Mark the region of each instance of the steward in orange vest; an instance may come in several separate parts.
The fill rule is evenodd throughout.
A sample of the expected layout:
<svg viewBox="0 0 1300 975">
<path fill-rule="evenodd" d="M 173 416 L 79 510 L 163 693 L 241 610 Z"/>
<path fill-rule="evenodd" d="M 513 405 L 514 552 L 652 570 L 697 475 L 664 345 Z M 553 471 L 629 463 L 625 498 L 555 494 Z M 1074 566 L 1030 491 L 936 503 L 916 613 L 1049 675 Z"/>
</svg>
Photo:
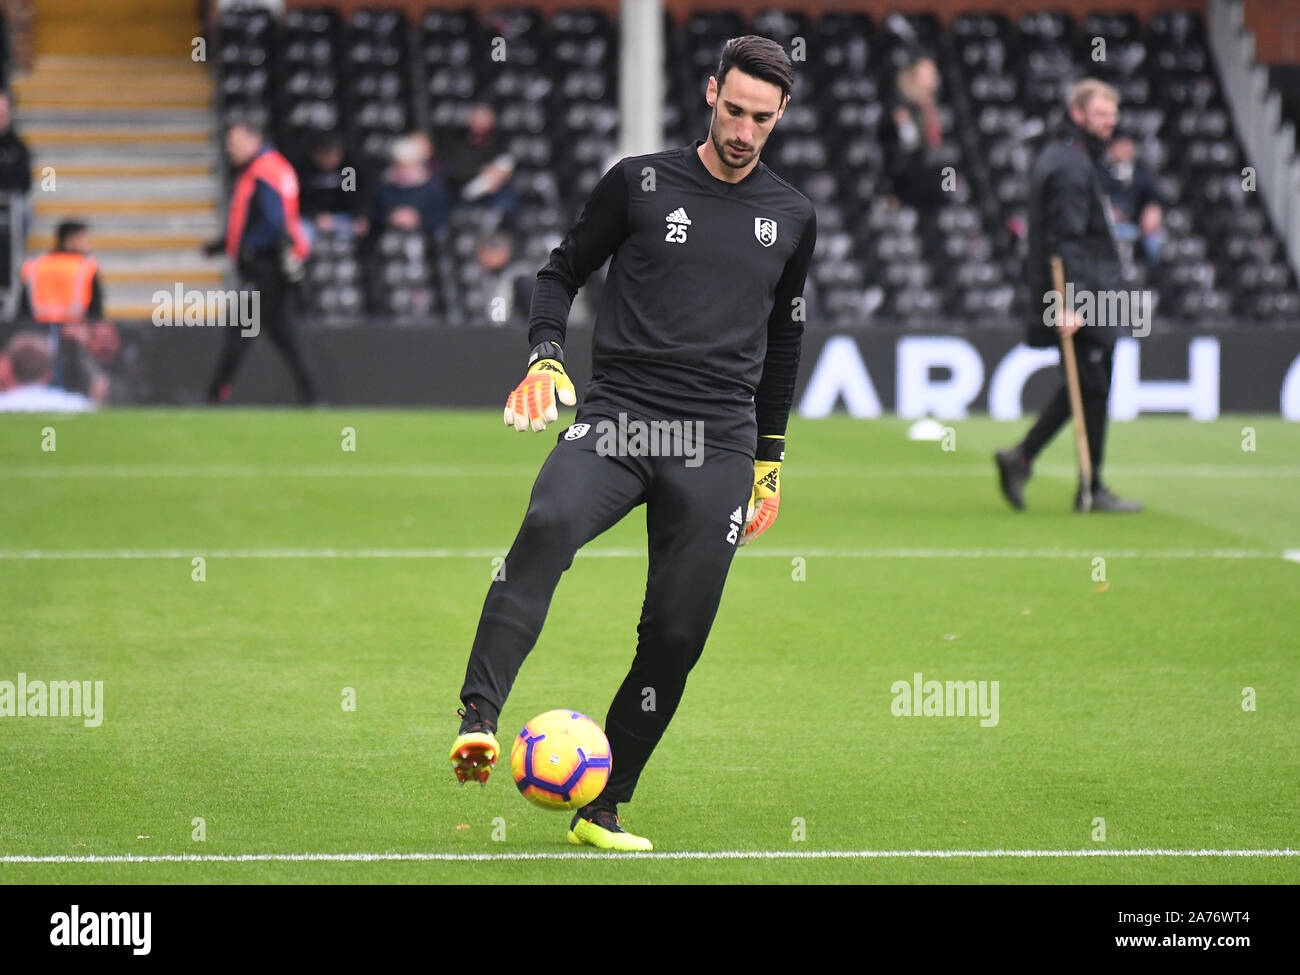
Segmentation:
<svg viewBox="0 0 1300 975">
<path fill-rule="evenodd" d="M 103 317 L 103 296 L 99 282 L 97 261 L 85 253 L 88 245 L 88 228 L 84 223 L 67 220 L 58 226 L 56 246 L 50 253 L 25 260 L 22 275 L 24 283 L 23 314 L 36 322 L 54 324 L 74 324 Z"/>
</svg>

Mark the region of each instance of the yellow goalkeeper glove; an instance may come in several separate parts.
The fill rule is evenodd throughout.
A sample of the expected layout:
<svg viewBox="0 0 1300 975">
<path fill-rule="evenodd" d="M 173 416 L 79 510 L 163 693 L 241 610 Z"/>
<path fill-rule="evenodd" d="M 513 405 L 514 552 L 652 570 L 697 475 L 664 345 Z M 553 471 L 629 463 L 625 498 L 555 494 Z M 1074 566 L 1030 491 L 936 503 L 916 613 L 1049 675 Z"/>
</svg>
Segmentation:
<svg viewBox="0 0 1300 975">
<path fill-rule="evenodd" d="M 781 435 L 766 435 L 758 439 L 755 456 L 755 481 L 747 511 L 745 527 L 739 544 L 744 545 L 758 537 L 774 523 L 779 512 L 780 496 L 780 470 L 784 455 L 785 438 Z"/>
<path fill-rule="evenodd" d="M 534 348 L 529 360 L 530 366 L 525 377 L 508 398 L 504 413 L 504 423 L 520 431 L 529 430 L 540 431 L 559 418 L 555 399 L 567 406 L 576 406 L 576 389 L 564 370 L 562 349 L 556 342 L 543 342 Z"/>
</svg>

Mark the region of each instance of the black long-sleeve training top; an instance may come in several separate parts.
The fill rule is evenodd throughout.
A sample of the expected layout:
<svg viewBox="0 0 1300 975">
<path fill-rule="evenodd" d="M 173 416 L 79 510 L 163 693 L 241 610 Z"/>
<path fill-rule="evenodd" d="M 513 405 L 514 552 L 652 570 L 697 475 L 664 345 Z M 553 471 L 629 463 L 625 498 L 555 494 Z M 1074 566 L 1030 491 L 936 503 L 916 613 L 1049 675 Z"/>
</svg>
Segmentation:
<svg viewBox="0 0 1300 975">
<path fill-rule="evenodd" d="M 753 454 L 757 435 L 784 434 L 792 402 L 805 318 L 802 291 L 817 237 L 813 204 L 760 161 L 746 178 L 732 185 L 713 176 L 698 157 L 698 141 L 692 146 L 620 160 L 602 177 L 580 215 L 540 272 L 531 306 L 529 343 L 564 342 L 569 311 L 578 288 L 613 255 L 593 335 L 593 374 L 578 415 L 616 419 L 619 412 L 646 419 L 702 420 L 705 445 Z"/>
</svg>

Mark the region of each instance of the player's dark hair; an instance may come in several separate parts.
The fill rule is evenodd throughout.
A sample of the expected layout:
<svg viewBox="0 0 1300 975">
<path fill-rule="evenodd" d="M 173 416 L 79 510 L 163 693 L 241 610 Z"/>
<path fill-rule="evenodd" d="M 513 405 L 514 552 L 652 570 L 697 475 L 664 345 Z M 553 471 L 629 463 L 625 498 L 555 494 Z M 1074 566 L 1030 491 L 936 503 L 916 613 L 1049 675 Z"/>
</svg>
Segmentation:
<svg viewBox="0 0 1300 975">
<path fill-rule="evenodd" d="M 792 92 L 794 80 L 792 62 L 780 44 L 770 39 L 754 35 L 747 35 L 728 40 L 724 46 L 716 75 L 717 85 L 721 89 L 727 73 L 733 67 L 747 74 L 777 86 L 781 89 L 783 102 Z"/>
<path fill-rule="evenodd" d="M 84 222 L 73 220 L 65 220 L 56 227 L 56 250 L 65 250 L 71 238 L 80 233 L 88 230 L 88 226 Z"/>
</svg>

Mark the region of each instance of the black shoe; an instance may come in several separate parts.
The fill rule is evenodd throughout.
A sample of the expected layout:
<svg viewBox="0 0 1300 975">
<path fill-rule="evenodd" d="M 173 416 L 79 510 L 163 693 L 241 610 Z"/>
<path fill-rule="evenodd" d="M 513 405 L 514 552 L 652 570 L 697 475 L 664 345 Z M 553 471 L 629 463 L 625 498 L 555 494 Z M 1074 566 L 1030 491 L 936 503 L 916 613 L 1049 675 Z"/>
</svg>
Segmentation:
<svg viewBox="0 0 1300 975">
<path fill-rule="evenodd" d="M 1025 509 L 1023 490 L 1031 472 L 1029 463 L 1016 447 L 995 453 L 995 461 L 999 471 L 1001 491 L 1008 502 L 1017 510 Z"/>
<path fill-rule="evenodd" d="M 497 728 L 495 717 L 489 717 L 484 713 L 480 713 L 477 703 L 471 701 L 463 708 L 457 710 L 457 715 L 463 718 L 459 731 L 460 735 L 475 733 L 479 733 L 495 735 Z"/>
<path fill-rule="evenodd" d="M 580 820 L 585 819 L 611 832 L 620 833 L 624 831 L 619 824 L 617 813 L 617 805 L 606 800 L 597 799 L 577 811 L 571 821 L 570 829 L 575 828 Z"/>
<path fill-rule="evenodd" d="M 1140 502 L 1123 500 L 1114 495 L 1106 485 L 1102 484 L 1093 488 L 1091 495 L 1091 511 L 1106 512 L 1134 513 L 1144 510 L 1144 506 Z M 1074 508 L 1076 512 L 1084 510 L 1082 506 L 1082 487 L 1076 494 Z"/>
</svg>

